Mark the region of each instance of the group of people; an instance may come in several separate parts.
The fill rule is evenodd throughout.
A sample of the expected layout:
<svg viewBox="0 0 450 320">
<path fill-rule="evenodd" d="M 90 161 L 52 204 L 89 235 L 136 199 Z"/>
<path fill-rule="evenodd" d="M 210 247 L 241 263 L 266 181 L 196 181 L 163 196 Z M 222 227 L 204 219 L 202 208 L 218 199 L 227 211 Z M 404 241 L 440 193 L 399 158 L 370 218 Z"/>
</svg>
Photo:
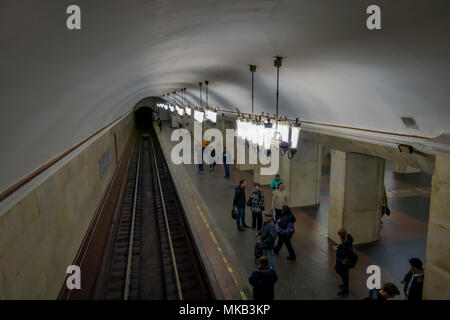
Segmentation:
<svg viewBox="0 0 450 320">
<path fill-rule="evenodd" d="M 225 172 L 225 178 L 230 178 L 230 166 L 228 162 L 226 160 L 231 161 L 231 155 L 226 149 L 226 147 L 224 147 L 222 156 L 223 160 L 223 164 Z M 203 156 L 204 151 L 208 144 L 208 141 L 202 141 L 201 152 L 202 161 L 201 162 L 198 166 L 200 175 L 204 173 Z M 214 160 L 212 164 L 209 165 L 209 172 L 211 172 L 215 171 L 216 165 L 216 161 Z M 216 158 L 216 150 L 212 149 L 210 153 L 211 160 Z"/>
<path fill-rule="evenodd" d="M 271 210 L 266 210 L 264 194 L 260 184 L 255 182 L 249 198 L 247 200 L 245 191 L 247 184 L 247 180 L 241 180 L 235 191 L 233 202 L 233 207 L 237 214 L 236 223 L 238 231 L 244 231 L 251 228 L 257 230 L 256 235 L 259 239 L 259 243 L 264 253 L 258 260 L 258 267 L 249 278 L 249 282 L 253 287 L 253 299 L 258 300 L 274 300 L 274 285 L 278 278 L 275 268 L 275 255 L 278 255 L 283 245 L 285 245 L 289 253 L 287 260 L 296 261 L 296 256 L 291 241 L 292 237 L 295 232 L 294 226 L 296 219 L 289 208 L 287 192 L 281 177 L 277 174 L 271 183 L 272 197 Z M 353 237 L 342 227 L 337 233 L 341 239 L 340 244 L 334 247 L 336 251 L 336 259 L 335 270 L 342 280 L 338 295 L 345 295 L 349 293 L 349 276 L 350 270 L 356 264 L 357 256 L 353 251 Z M 405 298 L 409 300 L 421 300 L 424 274 L 422 262 L 418 257 L 409 259 L 410 269 L 401 282 L 404 286 Z M 401 293 L 394 283 L 385 283 L 382 288 L 369 290 L 368 300 L 385 300 L 393 298 Z M 252 215 L 252 222 L 251 226 L 246 225 L 245 212 L 246 206 L 250 207 Z"/>
</svg>

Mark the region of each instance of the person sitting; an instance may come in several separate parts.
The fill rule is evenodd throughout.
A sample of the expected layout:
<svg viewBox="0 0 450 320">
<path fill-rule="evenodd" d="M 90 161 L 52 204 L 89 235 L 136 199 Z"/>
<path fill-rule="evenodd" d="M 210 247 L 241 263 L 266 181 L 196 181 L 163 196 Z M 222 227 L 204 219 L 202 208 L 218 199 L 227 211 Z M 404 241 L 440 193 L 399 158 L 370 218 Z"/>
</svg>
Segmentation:
<svg viewBox="0 0 450 320">
<path fill-rule="evenodd" d="M 274 300 L 274 285 L 278 278 L 276 272 L 271 267 L 270 269 L 268 258 L 265 256 L 261 256 L 259 260 L 259 265 L 249 278 L 249 282 L 253 287 L 253 299 L 258 300 L 269 301 Z"/>
</svg>

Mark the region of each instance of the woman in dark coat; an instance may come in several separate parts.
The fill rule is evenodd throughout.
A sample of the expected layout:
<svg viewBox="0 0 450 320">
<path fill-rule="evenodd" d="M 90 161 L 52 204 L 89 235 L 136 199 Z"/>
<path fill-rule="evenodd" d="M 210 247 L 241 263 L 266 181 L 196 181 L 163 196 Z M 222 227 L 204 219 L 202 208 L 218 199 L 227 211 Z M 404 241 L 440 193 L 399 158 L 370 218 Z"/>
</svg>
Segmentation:
<svg viewBox="0 0 450 320">
<path fill-rule="evenodd" d="M 269 301 L 274 300 L 274 284 L 278 279 L 276 272 L 269 266 L 269 262 L 266 256 L 262 256 L 259 261 L 259 265 L 257 269 L 252 274 L 249 279 L 249 283 L 253 286 L 253 300 L 260 300 Z"/>
<path fill-rule="evenodd" d="M 346 257 L 346 256 L 352 249 L 353 239 L 351 235 L 347 233 L 345 229 L 341 227 L 337 233 L 341 240 L 341 244 L 335 248 L 336 252 L 336 261 L 335 270 L 340 276 L 344 284 L 340 285 L 341 290 L 337 295 L 343 295 L 348 294 L 349 290 L 349 267 L 342 263 L 342 258 Z"/>
<path fill-rule="evenodd" d="M 296 255 L 294 250 L 292 246 L 291 239 L 295 231 L 294 224 L 296 219 L 288 206 L 283 206 L 282 210 L 282 214 L 280 219 L 278 219 L 277 224 L 278 244 L 274 249 L 274 253 L 278 255 L 284 243 L 288 249 L 289 255 L 286 260 L 296 261 Z"/>
</svg>

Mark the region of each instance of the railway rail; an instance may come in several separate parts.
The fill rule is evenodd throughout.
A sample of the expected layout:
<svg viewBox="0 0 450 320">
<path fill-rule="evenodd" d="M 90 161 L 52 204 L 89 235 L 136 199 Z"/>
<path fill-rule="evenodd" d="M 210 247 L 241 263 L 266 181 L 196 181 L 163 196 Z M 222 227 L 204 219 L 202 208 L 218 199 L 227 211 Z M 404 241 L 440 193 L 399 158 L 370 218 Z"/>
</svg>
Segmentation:
<svg viewBox="0 0 450 320">
<path fill-rule="evenodd" d="M 144 293 L 150 288 L 153 293 L 150 297 L 171 300 L 188 300 L 209 299 L 213 297 L 203 266 L 196 249 L 186 219 L 158 141 L 154 132 L 150 134 L 145 134 L 140 137 L 132 153 L 124 194 L 121 200 L 116 226 L 111 230 L 110 242 L 110 252 L 106 253 L 105 265 L 101 270 L 107 270 L 101 289 L 103 299 L 112 300 L 133 300 L 149 298 Z M 154 267 L 151 276 L 145 266 L 149 264 L 146 256 L 148 252 L 156 253 L 152 259 Z M 152 202 L 143 200 L 143 194 L 152 194 Z M 146 236 L 150 232 L 156 233 L 150 242 Z M 152 282 L 152 276 L 160 281 Z M 149 224 L 144 223 L 146 219 L 151 219 Z M 147 228 L 151 223 L 154 228 Z"/>
</svg>

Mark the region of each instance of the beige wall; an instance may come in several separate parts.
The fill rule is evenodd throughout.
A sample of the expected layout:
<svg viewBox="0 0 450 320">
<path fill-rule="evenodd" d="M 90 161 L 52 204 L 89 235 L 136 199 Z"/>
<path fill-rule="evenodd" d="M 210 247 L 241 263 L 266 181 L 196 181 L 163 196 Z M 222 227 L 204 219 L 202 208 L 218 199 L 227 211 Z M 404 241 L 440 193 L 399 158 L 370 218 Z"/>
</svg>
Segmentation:
<svg viewBox="0 0 450 320">
<path fill-rule="evenodd" d="M 66 269 L 73 261 L 98 205 L 113 174 L 116 166 L 114 139 L 114 133 L 117 137 L 117 151 L 119 158 L 133 129 L 134 123 L 132 113 L 117 123 L 88 146 L 0 217 L 0 299 L 56 299 L 66 276 Z M 99 161 L 108 149 L 110 149 L 110 162 L 103 176 L 100 177 Z"/>
</svg>

